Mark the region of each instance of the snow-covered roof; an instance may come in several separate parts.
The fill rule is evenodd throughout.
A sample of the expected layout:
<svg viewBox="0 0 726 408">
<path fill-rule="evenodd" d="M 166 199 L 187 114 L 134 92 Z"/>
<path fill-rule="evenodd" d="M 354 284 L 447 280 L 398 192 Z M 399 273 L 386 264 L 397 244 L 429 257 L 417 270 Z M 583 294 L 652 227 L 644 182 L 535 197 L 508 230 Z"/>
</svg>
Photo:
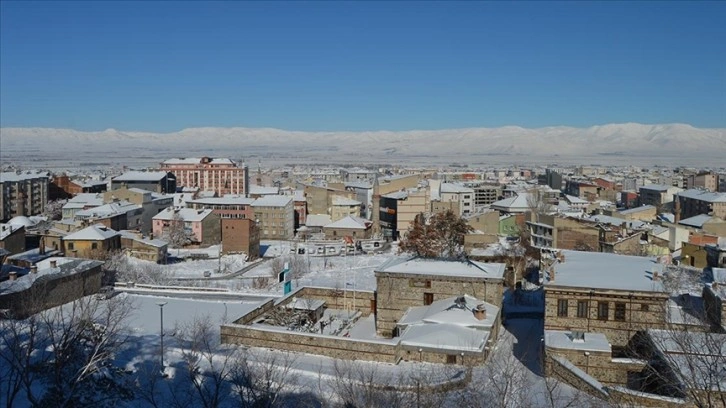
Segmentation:
<svg viewBox="0 0 726 408">
<path fill-rule="evenodd" d="M 151 239 L 140 237 L 136 233 L 132 231 L 123 230 L 118 232 L 122 237 L 134 240 L 154 247 L 163 248 L 164 246 L 168 246 L 168 242 L 164 240 L 158 239 Z"/>
<path fill-rule="evenodd" d="M 125 173 L 112 179 L 114 181 L 147 181 L 151 182 L 160 180 L 167 176 L 167 172 L 161 171 L 129 171 Z"/>
<path fill-rule="evenodd" d="M 249 186 L 249 194 L 258 195 L 279 195 L 280 191 L 279 187 L 269 186 L 262 186 L 251 184 Z"/>
<path fill-rule="evenodd" d="M 284 207 L 291 203 L 294 199 L 290 196 L 282 195 L 265 195 L 255 200 L 251 205 L 254 207 Z"/>
<path fill-rule="evenodd" d="M 624 210 L 619 212 L 620 214 L 625 215 L 635 214 L 640 212 L 647 211 L 655 210 L 655 206 L 651 205 L 643 205 L 643 206 L 631 208 L 631 209 Z"/>
<path fill-rule="evenodd" d="M 21 215 L 22 216 L 16 216 L 10 219 L 7 223 L 7 224 L 17 226 L 22 226 L 27 228 L 31 228 L 37 225 L 37 222 L 35 222 L 29 218 Z"/>
<path fill-rule="evenodd" d="M 222 197 L 216 197 L 202 198 L 191 200 L 187 200 L 186 203 L 200 204 L 205 205 L 251 205 L 256 199 L 249 198 L 242 195 L 226 195 Z"/>
<path fill-rule="evenodd" d="M 650 185 L 645 185 L 640 187 L 640 190 L 644 190 L 642 189 L 649 190 L 662 192 L 666 192 L 669 189 L 674 187 L 672 186 L 661 184 L 648 184 Z"/>
<path fill-rule="evenodd" d="M 465 186 L 457 183 L 442 183 L 440 186 L 440 193 L 474 193 L 474 189 Z"/>
<path fill-rule="evenodd" d="M 663 277 L 664 265 L 657 262 L 655 258 L 604 253 L 562 250 L 564 261 L 557 261 L 554 266 L 554 281 L 549 271 L 545 273 L 545 286 L 576 287 L 584 289 L 608 289 L 632 291 L 663 292 L 664 288 L 660 280 L 653 280 L 653 271 Z"/>
<path fill-rule="evenodd" d="M 639 220 L 628 220 L 620 218 L 599 214 L 595 215 L 591 215 L 583 218 L 584 220 L 588 220 L 599 223 L 603 224 L 607 224 L 615 226 L 621 226 L 625 224 L 627 228 L 634 229 L 641 229 L 648 224 L 644 222 Z"/>
<path fill-rule="evenodd" d="M 700 214 L 695 216 L 684 219 L 679 222 L 679 224 L 693 227 L 698 228 L 702 228 L 704 224 L 712 219 L 712 216 L 705 214 Z"/>
<path fill-rule="evenodd" d="M 180 164 L 201 164 L 202 158 L 194 157 L 196 158 L 175 158 L 169 159 L 164 161 L 163 164 L 171 165 Z M 211 164 L 234 164 L 230 159 L 226 158 L 209 158 Z"/>
<path fill-rule="evenodd" d="M 63 207 L 64 209 L 69 208 L 78 208 L 82 208 L 85 206 L 99 206 L 104 204 L 103 198 L 103 194 L 93 193 L 81 193 L 68 200 L 68 201 Z"/>
<path fill-rule="evenodd" d="M 390 193 L 381 196 L 384 197 L 398 200 L 402 200 L 407 198 L 408 196 L 408 192 L 404 190 L 402 191 L 398 191 Z"/>
<path fill-rule="evenodd" d="M 715 193 L 707 190 L 697 189 L 690 189 L 678 193 L 677 195 L 680 197 L 684 197 L 712 203 L 719 202 L 726 202 L 726 193 Z"/>
<path fill-rule="evenodd" d="M 0 240 L 4 240 L 4 239 L 25 226 L 22 225 L 6 224 L 0 223 Z"/>
<path fill-rule="evenodd" d="M 518 195 L 508 198 L 503 199 L 492 203 L 490 206 L 493 210 L 494 209 L 506 212 L 524 212 L 529 211 L 530 207 L 528 202 L 529 193 L 519 193 Z"/>
<path fill-rule="evenodd" d="M 585 332 L 581 340 L 573 336 L 573 332 L 569 331 L 551 330 L 545 330 L 544 339 L 545 347 L 549 347 L 559 349 L 564 349 L 586 351 L 612 352 L 612 348 L 606 336 L 602 333 L 590 332 Z"/>
<path fill-rule="evenodd" d="M 500 309 L 493 305 L 477 299 L 469 295 L 465 295 L 458 297 L 452 297 L 436 301 L 426 306 L 410 307 L 398 322 L 399 326 L 407 326 L 417 324 L 437 324 L 448 323 L 481 330 L 490 330 L 495 323 Z M 486 318 L 480 320 L 475 317 L 472 309 L 477 307 L 481 304 L 486 312 Z M 457 300 L 465 300 L 461 304 L 457 304 Z"/>
<path fill-rule="evenodd" d="M 44 280 L 82 272 L 94 268 L 103 264 L 101 261 L 75 258 L 53 258 L 58 263 L 55 268 L 50 268 L 50 259 L 37 263 L 38 269 L 37 273 L 29 273 L 12 281 L 9 280 L 0 282 L 0 294 L 18 292 L 30 288 L 36 280 Z"/>
<path fill-rule="evenodd" d="M 295 297 L 290 303 L 285 304 L 285 308 L 290 309 L 298 310 L 313 311 L 317 310 L 325 305 L 325 301 L 319 299 L 305 298 L 299 298 Z"/>
<path fill-rule="evenodd" d="M 119 214 L 123 214 L 132 211 L 137 210 L 142 208 L 142 206 L 124 200 L 106 204 L 100 206 L 78 211 L 75 213 L 75 217 L 80 218 L 101 218 L 108 217 Z"/>
<path fill-rule="evenodd" d="M 576 196 L 569 195 L 565 195 L 565 199 L 568 203 L 573 204 L 589 204 L 589 201 Z"/>
<path fill-rule="evenodd" d="M 368 182 L 362 181 L 351 181 L 349 182 L 345 182 L 344 185 L 346 188 L 351 187 L 349 188 L 366 189 L 372 189 L 372 184 Z"/>
<path fill-rule="evenodd" d="M 176 209 L 170 207 L 159 213 L 152 218 L 155 220 L 172 220 L 175 214 L 179 214 L 182 220 L 186 222 L 198 222 L 203 220 L 213 212 L 211 209 L 203 209 L 197 210 L 188 208 Z"/>
<path fill-rule="evenodd" d="M 454 277 L 502 279 L 505 271 L 505 264 L 499 263 L 486 263 L 468 260 L 461 260 L 430 259 L 415 257 L 411 258 L 401 257 L 394 257 L 379 267 L 375 273 L 392 273 L 426 275 Z"/>
<path fill-rule="evenodd" d="M 105 240 L 121 234 L 116 231 L 105 226 L 100 224 L 90 226 L 71 234 L 67 235 L 63 239 L 64 241 L 77 240 L 92 240 L 94 241 Z"/>
<path fill-rule="evenodd" d="M 371 222 L 363 218 L 350 216 L 348 216 L 337 221 L 327 224 L 322 227 L 326 228 L 347 229 L 365 230 L 369 225 L 370 227 Z"/>
<path fill-rule="evenodd" d="M 31 170 L 32 171 L 20 172 L 4 172 L 0 173 L 0 183 L 7 182 L 14 182 L 27 180 L 39 178 L 49 178 L 49 173 L 47 172 Z"/>
<path fill-rule="evenodd" d="M 445 323 L 441 324 L 422 324 L 409 326 L 401 336 L 400 345 L 404 347 L 415 348 L 424 348 L 428 350 L 454 351 L 461 352 L 479 352 L 483 350 L 490 335 L 490 331 L 478 330 L 469 328 L 454 324 Z"/>
<path fill-rule="evenodd" d="M 339 196 L 335 196 L 334 198 L 333 196 L 332 204 L 335 206 L 360 206 L 362 203 L 359 201 Z"/>
<path fill-rule="evenodd" d="M 332 221 L 331 216 L 326 214 L 307 214 L 305 225 L 309 227 L 323 227 L 333 222 Z"/>
</svg>

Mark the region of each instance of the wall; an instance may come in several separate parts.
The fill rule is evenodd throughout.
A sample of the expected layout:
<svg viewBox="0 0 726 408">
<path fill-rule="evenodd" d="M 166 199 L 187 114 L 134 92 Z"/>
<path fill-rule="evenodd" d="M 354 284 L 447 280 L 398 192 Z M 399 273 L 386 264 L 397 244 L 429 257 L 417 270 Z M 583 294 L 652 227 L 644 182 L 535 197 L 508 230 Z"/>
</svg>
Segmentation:
<svg viewBox="0 0 726 408">
<path fill-rule="evenodd" d="M 219 216 L 213 213 L 211 213 L 201 221 L 202 232 L 202 237 L 201 246 L 207 246 L 214 245 L 220 243 L 221 239 L 221 222 Z"/>
<path fill-rule="evenodd" d="M 632 337 L 637 331 L 649 328 L 665 328 L 665 306 L 667 297 L 665 293 L 654 293 L 633 291 L 597 290 L 592 291 L 575 288 L 554 287 L 547 284 L 545 288 L 545 330 L 578 330 L 586 332 L 597 332 L 605 334 L 615 350 L 624 348 Z M 598 320 L 598 301 L 609 302 L 608 320 Z M 558 299 L 568 299 L 568 314 L 565 318 L 557 316 Z M 615 302 L 625 303 L 625 321 L 615 321 Z M 588 301 L 588 317 L 584 318 L 577 317 L 577 304 L 579 300 Z"/>
<path fill-rule="evenodd" d="M 433 301 L 466 294 L 497 306 L 502 305 L 503 279 L 462 278 L 431 275 L 402 274 L 398 273 L 393 274 L 375 271 L 378 297 L 377 302 L 377 331 L 379 335 L 391 338 L 397 322 L 410 307 L 424 306 L 424 294 L 429 293 L 433 295 Z"/>
</svg>

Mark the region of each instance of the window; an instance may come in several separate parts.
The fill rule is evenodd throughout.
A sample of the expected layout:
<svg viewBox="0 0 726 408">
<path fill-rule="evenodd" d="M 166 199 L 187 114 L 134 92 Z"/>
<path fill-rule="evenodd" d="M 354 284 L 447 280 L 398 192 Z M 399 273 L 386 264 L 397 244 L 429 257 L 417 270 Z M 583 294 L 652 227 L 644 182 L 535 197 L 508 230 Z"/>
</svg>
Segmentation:
<svg viewBox="0 0 726 408">
<path fill-rule="evenodd" d="M 69 243 L 68 245 L 68 249 L 72 250 L 74 249 L 74 245 L 73 243 Z"/>
<path fill-rule="evenodd" d="M 558 317 L 567 317 L 568 311 L 568 300 L 566 299 L 559 299 L 558 302 L 558 308 L 557 313 Z"/>
<path fill-rule="evenodd" d="M 598 302 L 598 319 L 601 320 L 608 320 L 609 307 L 609 303 L 607 302 Z"/>
<path fill-rule="evenodd" d="M 424 305 L 429 305 L 433 303 L 433 293 L 424 293 Z"/>
<path fill-rule="evenodd" d="M 615 310 L 614 319 L 617 321 L 625 321 L 626 319 L 626 305 L 627 304 L 618 302 L 619 303 L 615 303 Z"/>
<path fill-rule="evenodd" d="M 588 301 L 584 300 L 579 300 L 577 303 L 577 317 L 580 318 L 587 318 L 588 316 Z"/>
<path fill-rule="evenodd" d="M 91 249 L 94 250 L 98 249 L 97 244 L 98 243 L 93 242 L 91 245 Z"/>
<path fill-rule="evenodd" d="M 643 311 L 647 311 L 645 312 L 649 311 L 649 305 L 647 304 L 641 304 L 641 310 Z"/>
<path fill-rule="evenodd" d="M 447 364 L 456 364 L 456 355 L 447 355 Z"/>
</svg>

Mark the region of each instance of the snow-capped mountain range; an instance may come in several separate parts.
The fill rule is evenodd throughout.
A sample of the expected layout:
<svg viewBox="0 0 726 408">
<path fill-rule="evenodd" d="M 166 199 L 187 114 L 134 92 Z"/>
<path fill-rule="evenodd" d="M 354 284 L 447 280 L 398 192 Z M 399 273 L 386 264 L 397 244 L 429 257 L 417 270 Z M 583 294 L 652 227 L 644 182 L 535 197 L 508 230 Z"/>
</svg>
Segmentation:
<svg viewBox="0 0 726 408">
<path fill-rule="evenodd" d="M 626 123 L 579 128 L 559 126 L 530 129 L 513 126 L 494 128 L 475 128 L 442 130 L 376 131 L 355 132 L 343 131 L 319 132 L 290 131 L 270 128 L 190 128 L 171 133 L 132 132 L 110 129 L 98 132 L 88 132 L 65 129 L 41 128 L 0 128 L 0 154 L 6 159 L 21 154 L 36 154 L 47 157 L 53 154 L 96 155 L 106 157 L 120 157 L 142 153 L 181 157 L 202 154 L 225 154 L 230 157 L 263 156 L 319 158 L 339 162 L 350 161 L 423 159 L 440 157 L 453 158 L 461 162 L 476 160 L 484 156 L 514 156 L 526 161 L 527 156 L 534 158 L 617 157 L 703 158 L 712 160 L 726 157 L 726 128 L 703 129 L 684 124 L 661 124 L 653 125 Z"/>
</svg>

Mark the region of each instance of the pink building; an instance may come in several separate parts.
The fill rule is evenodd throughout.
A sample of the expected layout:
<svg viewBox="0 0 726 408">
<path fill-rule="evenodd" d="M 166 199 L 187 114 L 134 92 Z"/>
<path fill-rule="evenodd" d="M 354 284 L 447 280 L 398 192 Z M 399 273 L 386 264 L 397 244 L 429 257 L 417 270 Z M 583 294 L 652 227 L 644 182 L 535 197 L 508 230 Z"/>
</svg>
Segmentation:
<svg viewBox="0 0 726 408">
<path fill-rule="evenodd" d="M 197 245 L 203 247 L 218 244 L 221 239 L 221 232 L 220 217 L 208 209 L 204 210 L 197 210 L 189 208 L 176 209 L 170 207 L 153 217 L 152 229 L 154 236 L 163 239 L 169 239 L 177 225 L 180 227 L 177 231 L 183 231 L 188 239 L 190 245 Z M 170 246 L 175 244 L 170 242 Z"/>
<path fill-rule="evenodd" d="M 224 158 L 216 158 L 203 157 L 199 158 L 180 158 L 167 160 L 162 163 L 160 169 L 164 171 L 173 173 L 176 177 L 177 186 L 190 187 L 197 187 L 202 191 L 214 191 L 219 197 L 228 194 L 239 194 L 247 196 L 249 192 L 248 168 L 246 166 L 240 167 L 230 159 Z"/>
</svg>

